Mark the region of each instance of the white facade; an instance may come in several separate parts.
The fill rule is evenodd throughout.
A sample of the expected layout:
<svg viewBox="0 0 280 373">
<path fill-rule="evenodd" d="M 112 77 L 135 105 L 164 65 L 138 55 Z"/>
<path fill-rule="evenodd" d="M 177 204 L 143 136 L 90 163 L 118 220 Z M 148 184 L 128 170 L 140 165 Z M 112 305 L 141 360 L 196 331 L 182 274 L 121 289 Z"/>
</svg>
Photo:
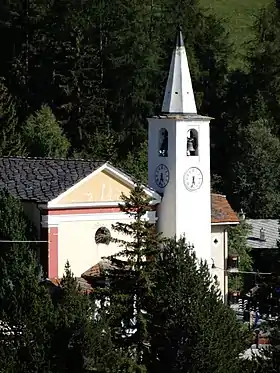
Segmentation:
<svg viewBox="0 0 280 373">
<path fill-rule="evenodd" d="M 228 283 L 228 275 L 226 270 L 227 266 L 228 252 L 228 238 L 227 225 L 212 225 L 211 233 L 212 239 L 211 250 L 211 256 L 212 264 L 214 264 L 215 268 L 211 270 L 212 276 L 216 276 L 216 279 L 219 285 L 219 288 L 221 292 L 221 296 L 224 302 L 227 303 Z"/>
<path fill-rule="evenodd" d="M 181 34 L 172 59 L 163 107 L 166 115 L 149 119 L 149 136 L 148 175 L 149 185 L 163 196 L 159 209 L 158 230 L 168 237 L 177 236 L 175 237 L 185 236 L 187 240 L 195 249 L 197 256 L 211 264 L 211 201 L 210 178 L 210 141 L 209 126 L 210 118 L 197 115 L 186 54 L 182 41 Z M 184 90 L 176 92 L 174 87 L 179 90 L 179 86 Z M 176 102 L 173 97 L 173 93 L 177 97 Z"/>
</svg>

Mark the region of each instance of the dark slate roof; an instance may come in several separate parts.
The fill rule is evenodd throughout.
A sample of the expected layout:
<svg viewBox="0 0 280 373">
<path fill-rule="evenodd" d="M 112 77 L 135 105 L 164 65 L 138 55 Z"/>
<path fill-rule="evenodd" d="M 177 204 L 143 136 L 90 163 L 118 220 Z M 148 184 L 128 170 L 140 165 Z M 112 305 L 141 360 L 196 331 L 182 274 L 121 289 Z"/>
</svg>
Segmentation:
<svg viewBox="0 0 280 373">
<path fill-rule="evenodd" d="M 52 159 L 34 158 L 12 157 L 4 157 L 0 159 L 0 189 L 6 188 L 10 193 L 22 200 L 34 201 L 40 203 L 45 203 L 57 197 L 63 192 L 87 176 L 92 172 L 104 164 L 104 161 L 94 161 L 70 159 Z"/>
<path fill-rule="evenodd" d="M 251 227 L 251 231 L 247 239 L 248 246 L 254 249 L 261 249 L 265 248 L 269 249 L 273 249 L 277 248 L 277 241 L 279 238 L 279 223 L 277 219 L 248 219 L 247 222 Z M 265 241 L 260 239 L 260 231 L 263 227 L 265 235 Z"/>
<path fill-rule="evenodd" d="M 16 197 L 24 201 L 33 201 L 39 203 L 46 203 L 54 199 L 105 163 L 104 161 L 95 161 L 76 159 L 54 159 L 34 158 L 12 157 L 4 157 L 0 159 L 0 189 L 6 188 L 12 194 Z M 212 223 L 238 223 L 239 219 L 229 204 L 225 196 L 216 194 L 211 194 Z"/>
</svg>

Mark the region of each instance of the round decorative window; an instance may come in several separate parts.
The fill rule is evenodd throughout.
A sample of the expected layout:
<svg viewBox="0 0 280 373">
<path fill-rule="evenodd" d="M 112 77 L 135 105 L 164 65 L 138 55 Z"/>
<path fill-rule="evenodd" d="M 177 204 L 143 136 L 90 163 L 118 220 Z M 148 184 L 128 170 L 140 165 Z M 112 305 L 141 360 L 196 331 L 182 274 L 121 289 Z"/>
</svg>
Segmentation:
<svg viewBox="0 0 280 373">
<path fill-rule="evenodd" d="M 96 231 L 95 236 L 95 240 L 96 244 L 104 244 L 109 245 L 109 244 L 111 240 L 111 234 L 108 228 L 104 227 L 101 227 Z"/>
</svg>

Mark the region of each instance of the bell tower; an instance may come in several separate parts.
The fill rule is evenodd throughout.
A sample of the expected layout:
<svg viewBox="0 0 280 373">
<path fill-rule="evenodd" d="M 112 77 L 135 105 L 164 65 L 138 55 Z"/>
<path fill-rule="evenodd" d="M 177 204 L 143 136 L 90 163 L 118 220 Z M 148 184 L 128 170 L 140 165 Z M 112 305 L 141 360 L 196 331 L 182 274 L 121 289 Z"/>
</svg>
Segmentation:
<svg viewBox="0 0 280 373">
<path fill-rule="evenodd" d="M 184 235 L 189 243 L 194 246 L 198 258 L 211 262 L 211 202 L 210 179 L 210 136 L 209 125 L 211 118 L 199 115 L 198 116 L 193 90 L 190 72 L 185 48 L 181 31 L 177 34 L 176 45 L 173 52 L 162 108 L 162 114 L 149 119 L 148 177 L 150 186 L 163 196 L 158 213 L 158 230 L 168 237 L 179 237 Z"/>
</svg>

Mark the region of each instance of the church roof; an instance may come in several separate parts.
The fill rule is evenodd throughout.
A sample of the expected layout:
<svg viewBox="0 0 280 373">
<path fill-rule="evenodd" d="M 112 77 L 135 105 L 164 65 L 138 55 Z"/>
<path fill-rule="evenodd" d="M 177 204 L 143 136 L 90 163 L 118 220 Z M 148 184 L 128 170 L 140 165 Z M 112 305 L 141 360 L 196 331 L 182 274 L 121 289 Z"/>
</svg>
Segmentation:
<svg viewBox="0 0 280 373">
<path fill-rule="evenodd" d="M 23 201 L 32 201 L 38 203 L 46 203 L 52 200 L 89 175 L 105 163 L 102 161 L 93 161 L 74 159 L 53 159 L 35 158 L 13 157 L 4 157 L 0 159 L 0 189 L 6 189 L 13 195 Z M 212 223 L 238 223 L 239 219 L 230 206 L 225 196 L 216 194 L 212 194 L 211 202 L 212 212 Z"/>
<path fill-rule="evenodd" d="M 40 203 L 45 203 L 55 198 L 98 168 L 105 163 L 101 161 L 93 161 L 73 159 L 53 159 L 35 158 L 13 157 L 4 157 L 0 159 L 0 189 L 6 188 L 11 194 L 20 199 L 26 201 L 32 201 Z"/>
</svg>

